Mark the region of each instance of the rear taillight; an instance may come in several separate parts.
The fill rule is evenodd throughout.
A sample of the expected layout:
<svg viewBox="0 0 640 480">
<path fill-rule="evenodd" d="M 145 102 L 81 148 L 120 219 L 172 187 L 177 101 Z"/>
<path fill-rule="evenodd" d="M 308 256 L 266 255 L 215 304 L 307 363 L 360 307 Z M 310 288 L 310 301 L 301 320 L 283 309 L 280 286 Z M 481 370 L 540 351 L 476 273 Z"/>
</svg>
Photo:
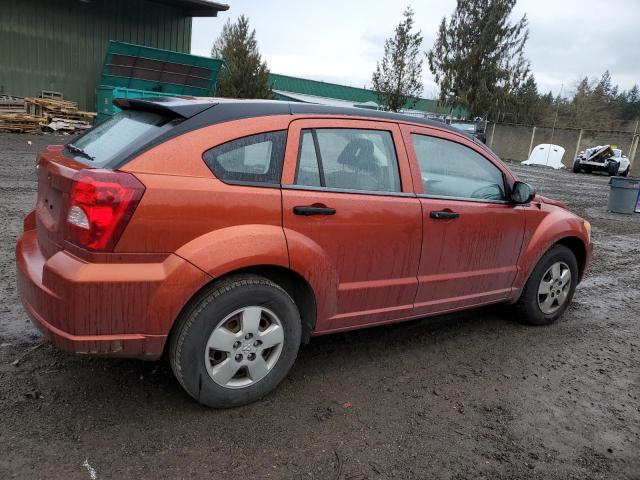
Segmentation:
<svg viewBox="0 0 640 480">
<path fill-rule="evenodd" d="M 87 250 L 104 252 L 112 251 L 120 237 L 139 202 L 145 190 L 144 185 L 135 177 L 129 173 L 99 169 L 85 169 L 74 175 L 71 191 L 67 219 L 67 239 L 72 243 Z"/>
</svg>

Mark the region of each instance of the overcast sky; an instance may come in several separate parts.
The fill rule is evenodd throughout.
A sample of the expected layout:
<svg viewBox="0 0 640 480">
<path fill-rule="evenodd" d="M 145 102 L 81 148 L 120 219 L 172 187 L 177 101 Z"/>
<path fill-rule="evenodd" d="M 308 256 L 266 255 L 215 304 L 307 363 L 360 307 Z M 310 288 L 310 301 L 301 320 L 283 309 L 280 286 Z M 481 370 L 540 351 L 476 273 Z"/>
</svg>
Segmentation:
<svg viewBox="0 0 640 480">
<path fill-rule="evenodd" d="M 259 47 L 272 72 L 362 87 L 368 86 L 377 61 L 382 57 L 385 39 L 392 35 L 405 7 L 410 4 L 414 8 L 416 25 L 423 33 L 423 50 L 428 50 L 433 44 L 439 23 L 444 15 L 449 16 L 455 7 L 455 0 L 422 0 L 413 2 L 401 0 L 325 0 L 321 2 L 293 0 L 217 0 L 232 7 L 226 12 L 220 12 L 218 18 L 194 18 L 192 45 L 192 54 L 208 56 L 213 42 L 220 33 L 224 22 L 229 18 L 233 21 L 241 14 L 247 15 L 256 31 Z M 640 0 L 519 0 L 512 15 L 518 20 L 525 12 L 529 20 L 530 36 L 525 52 L 541 92 L 553 91 L 556 95 L 563 84 L 565 94 L 573 89 L 579 76 L 599 77 L 608 68 L 614 83 L 627 90 L 640 81 L 640 37 L 637 32 L 640 15 Z M 438 91 L 425 60 L 423 65 L 424 97 L 436 98 Z"/>
</svg>

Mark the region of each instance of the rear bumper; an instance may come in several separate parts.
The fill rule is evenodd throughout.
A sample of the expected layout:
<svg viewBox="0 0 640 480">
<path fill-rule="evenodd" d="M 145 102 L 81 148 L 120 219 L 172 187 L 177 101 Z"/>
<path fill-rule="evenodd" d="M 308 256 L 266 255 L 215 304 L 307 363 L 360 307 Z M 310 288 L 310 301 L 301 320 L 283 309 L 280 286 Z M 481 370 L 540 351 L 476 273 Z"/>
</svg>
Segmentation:
<svg viewBox="0 0 640 480">
<path fill-rule="evenodd" d="M 60 348 L 77 353 L 153 359 L 160 357 L 173 322 L 190 297 L 211 278 L 206 274 L 176 255 L 168 255 L 161 263 L 144 263 L 138 255 L 136 263 L 88 263 L 64 251 L 57 252 L 48 259 L 44 257 L 38 244 L 36 230 L 29 230 L 23 233 L 16 246 L 17 284 L 20 298 L 27 312 L 37 327 Z"/>
</svg>

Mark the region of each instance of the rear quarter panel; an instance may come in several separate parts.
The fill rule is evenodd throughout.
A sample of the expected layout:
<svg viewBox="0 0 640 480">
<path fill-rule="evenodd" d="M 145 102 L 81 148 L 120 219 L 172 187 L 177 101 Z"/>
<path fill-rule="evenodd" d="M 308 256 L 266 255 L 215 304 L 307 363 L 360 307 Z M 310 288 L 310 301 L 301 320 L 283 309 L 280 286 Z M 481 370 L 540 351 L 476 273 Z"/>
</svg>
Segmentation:
<svg viewBox="0 0 640 480">
<path fill-rule="evenodd" d="M 249 256 L 253 262 L 288 266 L 288 256 L 282 228 L 280 189 L 251 186 L 231 185 L 218 180 L 204 163 L 203 154 L 210 148 L 241 137 L 263 132 L 286 129 L 291 118 L 287 116 L 272 116 L 229 122 L 202 128 L 169 140 L 145 152 L 122 168 L 136 175 L 146 187 L 146 191 L 133 217 L 116 248 L 117 252 L 154 252 L 177 253 L 212 275 L 220 275 L 225 268 L 246 263 Z"/>
</svg>

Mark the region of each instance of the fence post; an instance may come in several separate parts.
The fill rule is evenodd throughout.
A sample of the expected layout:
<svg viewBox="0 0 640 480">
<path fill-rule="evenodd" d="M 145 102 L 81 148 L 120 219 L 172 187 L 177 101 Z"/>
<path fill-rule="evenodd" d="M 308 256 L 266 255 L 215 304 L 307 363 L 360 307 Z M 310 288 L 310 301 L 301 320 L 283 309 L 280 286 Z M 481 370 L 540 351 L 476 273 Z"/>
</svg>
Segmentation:
<svg viewBox="0 0 640 480">
<path fill-rule="evenodd" d="M 580 147 L 583 134 L 583 129 L 580 129 L 578 138 L 576 146 L 575 154 L 574 155 L 574 159 L 577 158 L 578 155 L 580 151 Z"/>
<path fill-rule="evenodd" d="M 640 138 L 640 135 L 636 135 L 632 144 L 631 150 L 629 153 L 630 168 L 632 167 L 635 162 L 635 158 L 638 145 L 638 142 Z"/>
<path fill-rule="evenodd" d="M 537 128 L 534 124 L 531 136 L 530 143 L 528 151 L 527 159 L 530 157 L 533 147 L 534 140 L 536 129 Z"/>
<path fill-rule="evenodd" d="M 496 122 L 494 122 L 492 126 L 492 130 L 490 139 L 489 144 L 489 148 L 491 148 L 493 147 L 493 143 L 495 130 Z"/>
</svg>

